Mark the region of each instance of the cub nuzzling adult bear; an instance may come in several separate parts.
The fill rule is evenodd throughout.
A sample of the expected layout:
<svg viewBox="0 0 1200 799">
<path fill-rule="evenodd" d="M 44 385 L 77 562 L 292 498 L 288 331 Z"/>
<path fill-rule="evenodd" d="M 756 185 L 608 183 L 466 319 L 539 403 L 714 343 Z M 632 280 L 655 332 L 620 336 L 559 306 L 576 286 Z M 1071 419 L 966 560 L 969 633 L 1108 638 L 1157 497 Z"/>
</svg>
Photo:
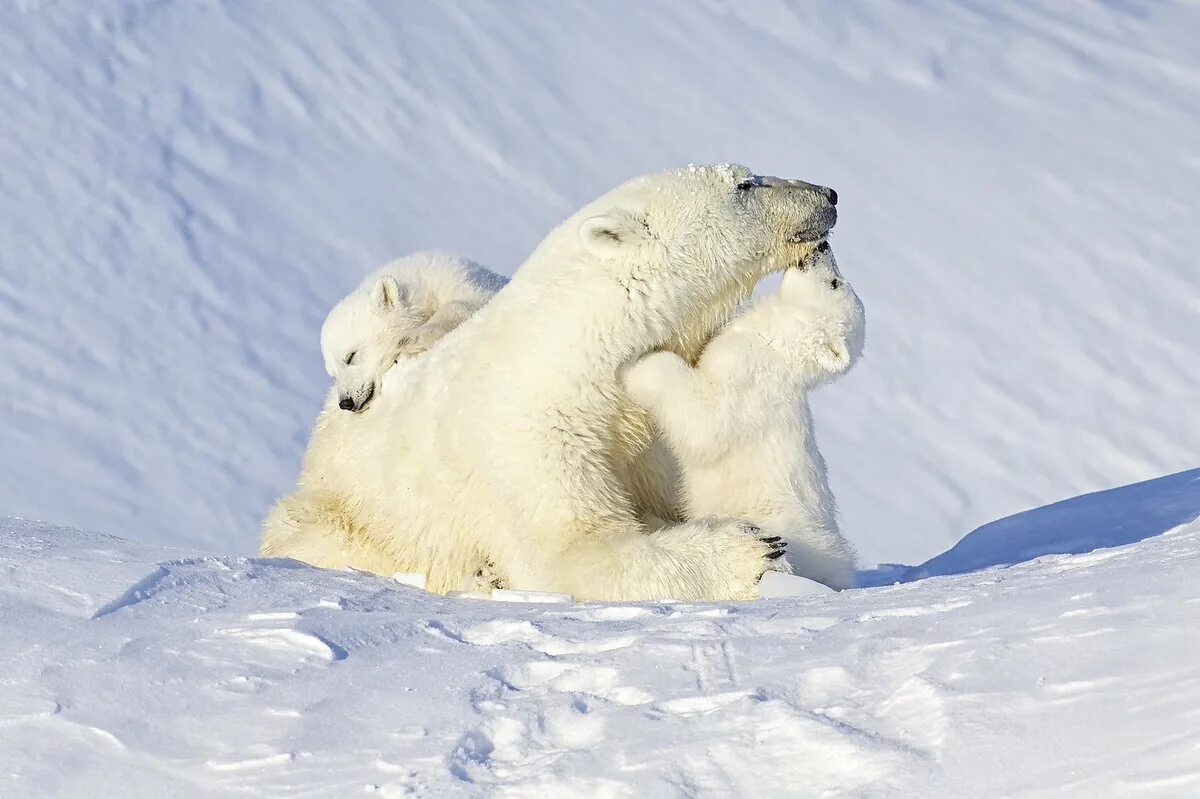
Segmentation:
<svg viewBox="0 0 1200 799">
<path fill-rule="evenodd" d="M 758 299 L 712 340 L 694 368 L 671 352 L 649 353 L 623 373 L 623 383 L 635 401 L 649 410 L 681 464 L 689 519 L 716 516 L 744 518 L 786 541 L 788 562 L 795 573 L 840 590 L 854 585 L 855 559 L 853 549 L 837 528 L 835 500 L 828 484 L 826 465 L 816 442 L 807 393 L 846 372 L 858 360 L 864 344 L 865 318 L 861 300 L 840 274 L 828 244 L 823 242 L 807 259 L 786 271 L 778 293 Z"/>
</svg>

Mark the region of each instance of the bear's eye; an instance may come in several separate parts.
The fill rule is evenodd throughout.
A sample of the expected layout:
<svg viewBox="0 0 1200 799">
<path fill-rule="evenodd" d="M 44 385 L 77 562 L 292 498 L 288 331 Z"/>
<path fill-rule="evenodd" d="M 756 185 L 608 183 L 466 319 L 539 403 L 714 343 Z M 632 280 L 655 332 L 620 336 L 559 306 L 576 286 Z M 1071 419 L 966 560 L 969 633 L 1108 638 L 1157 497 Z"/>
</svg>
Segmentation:
<svg viewBox="0 0 1200 799">
<path fill-rule="evenodd" d="M 735 188 L 740 191 L 746 191 L 758 185 L 757 179 L 753 177 L 740 181 Z"/>
<path fill-rule="evenodd" d="M 344 361 L 344 365 L 352 365 L 353 361 L 354 361 L 358 351 L 353 351 L 345 356 Z"/>
<path fill-rule="evenodd" d="M 839 288 L 841 284 L 841 280 L 837 278 L 833 278 L 830 282 L 830 287 L 835 290 Z"/>
</svg>

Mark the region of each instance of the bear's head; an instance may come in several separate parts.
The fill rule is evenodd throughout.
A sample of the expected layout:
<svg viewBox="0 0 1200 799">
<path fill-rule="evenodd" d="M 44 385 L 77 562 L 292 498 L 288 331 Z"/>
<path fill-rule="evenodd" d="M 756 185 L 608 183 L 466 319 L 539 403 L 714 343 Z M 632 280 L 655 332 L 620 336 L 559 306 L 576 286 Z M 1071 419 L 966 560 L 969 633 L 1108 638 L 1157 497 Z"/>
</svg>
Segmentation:
<svg viewBox="0 0 1200 799">
<path fill-rule="evenodd" d="M 329 313 L 321 329 L 321 348 L 326 371 L 334 379 L 341 409 L 356 412 L 363 411 L 379 391 L 383 376 L 401 355 L 405 336 L 425 322 L 419 309 L 410 302 L 407 290 L 392 275 L 383 274 L 369 286 L 352 293 L 339 302 Z"/>
<path fill-rule="evenodd" d="M 848 370 L 860 358 L 865 342 L 865 315 L 863 305 L 852 287 L 841 275 L 828 242 L 823 240 L 811 253 L 785 272 L 779 291 L 780 313 L 777 320 L 784 330 L 772 330 L 772 340 L 799 372 L 803 381 L 811 386 L 821 383 Z"/>
<path fill-rule="evenodd" d="M 837 195 L 832 189 L 804 182 L 759 176 L 740 164 L 683 168 L 634 179 L 590 204 L 577 215 L 578 235 L 587 251 L 617 283 L 616 291 L 626 303 L 638 306 L 635 317 L 649 325 L 661 345 L 692 357 L 760 278 L 795 263 L 808 254 L 835 224 Z"/>
</svg>

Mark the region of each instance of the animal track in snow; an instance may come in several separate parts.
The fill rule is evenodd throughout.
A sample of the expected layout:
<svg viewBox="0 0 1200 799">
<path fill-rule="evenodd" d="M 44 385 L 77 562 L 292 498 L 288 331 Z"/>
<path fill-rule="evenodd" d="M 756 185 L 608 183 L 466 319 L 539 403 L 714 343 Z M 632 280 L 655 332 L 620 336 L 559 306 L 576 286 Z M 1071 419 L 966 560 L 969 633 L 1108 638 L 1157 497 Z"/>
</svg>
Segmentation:
<svg viewBox="0 0 1200 799">
<path fill-rule="evenodd" d="M 934 659 L 922 650 L 887 651 L 878 653 L 867 647 L 863 652 L 847 653 L 847 662 L 854 665 L 827 664 L 804 669 L 786 695 L 794 703 L 828 719 L 868 732 L 901 747 L 923 753 L 934 753 L 943 744 L 948 723 L 943 695 L 924 673 Z"/>
<path fill-rule="evenodd" d="M 559 661 L 537 661 L 529 663 L 499 667 L 488 674 L 509 688 L 520 691 L 542 688 L 559 693 L 574 693 L 590 695 L 621 705 L 636 705 L 650 703 L 654 697 L 641 689 L 620 684 L 618 671 L 614 668 L 585 666 L 576 663 Z"/>
</svg>

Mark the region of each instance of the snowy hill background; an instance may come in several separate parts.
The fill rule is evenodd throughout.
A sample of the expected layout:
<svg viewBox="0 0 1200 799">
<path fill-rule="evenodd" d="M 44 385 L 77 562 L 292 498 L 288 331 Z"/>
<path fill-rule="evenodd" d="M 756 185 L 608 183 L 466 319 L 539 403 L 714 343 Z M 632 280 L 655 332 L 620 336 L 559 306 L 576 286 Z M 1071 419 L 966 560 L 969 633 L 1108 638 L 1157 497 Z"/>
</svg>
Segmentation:
<svg viewBox="0 0 1200 799">
<path fill-rule="evenodd" d="M 1195 468 L 1200 432 L 1189 411 L 1200 389 L 1194 349 L 1200 338 L 1200 219 L 1200 10 L 1194 2 L 735 3 L 302 3 L 170 2 L 19 2 L 0 5 L 0 410 L 0 511 L 222 554 L 252 553 L 264 508 L 291 483 L 325 384 L 316 337 L 325 310 L 372 265 L 418 248 L 446 247 L 510 273 L 552 225 L 592 196 L 631 175 L 689 162 L 740 161 L 759 171 L 834 185 L 843 197 L 835 246 L 869 311 L 868 355 L 853 375 L 817 396 L 817 419 L 845 525 L 867 562 L 921 563 L 987 520 L 1066 497 Z"/>
<path fill-rule="evenodd" d="M 0 532 L 0 796 L 615 796 L 842 795 L 1197 796 L 1200 504 L 1197 343 L 1200 339 L 1200 5 L 1191 0 L 891 2 L 479 3 L 15 1 L 0 5 L 0 511 Z M 725 604 L 512 605 L 435 597 L 374 576 L 318 571 L 289 561 L 251 559 L 265 507 L 291 484 L 324 387 L 316 334 L 327 308 L 375 264 L 421 247 L 452 248 L 510 274 L 554 222 L 625 177 L 682 163 L 729 161 L 838 188 L 837 254 L 869 309 L 868 356 L 857 370 L 816 397 L 817 422 L 848 532 L 869 564 L 868 589 L 821 597 Z"/>
</svg>

